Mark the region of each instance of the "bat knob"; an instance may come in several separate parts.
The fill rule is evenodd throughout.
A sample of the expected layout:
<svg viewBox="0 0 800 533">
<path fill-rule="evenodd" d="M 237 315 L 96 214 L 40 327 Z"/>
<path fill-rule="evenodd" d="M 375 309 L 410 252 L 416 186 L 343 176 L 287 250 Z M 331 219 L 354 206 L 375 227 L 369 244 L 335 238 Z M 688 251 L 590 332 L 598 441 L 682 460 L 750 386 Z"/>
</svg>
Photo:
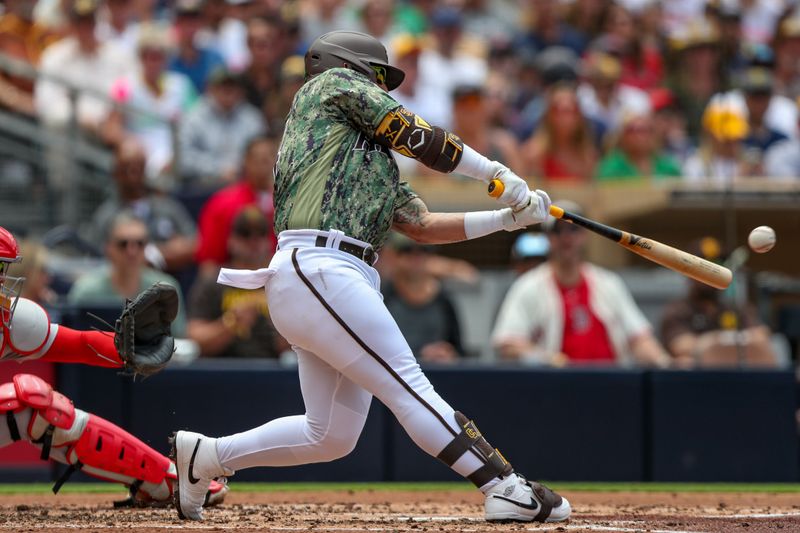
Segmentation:
<svg viewBox="0 0 800 533">
<path fill-rule="evenodd" d="M 499 198 L 503 193 L 505 188 L 503 182 L 498 179 L 492 179 L 488 186 L 488 195 L 493 198 Z"/>
</svg>

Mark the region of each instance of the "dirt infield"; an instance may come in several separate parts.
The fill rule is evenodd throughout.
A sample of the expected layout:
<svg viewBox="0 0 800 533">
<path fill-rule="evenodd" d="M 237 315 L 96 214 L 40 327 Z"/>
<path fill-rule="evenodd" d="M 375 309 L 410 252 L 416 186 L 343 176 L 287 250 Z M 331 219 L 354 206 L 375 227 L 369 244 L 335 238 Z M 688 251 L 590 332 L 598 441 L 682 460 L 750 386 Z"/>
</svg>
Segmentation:
<svg viewBox="0 0 800 533">
<path fill-rule="evenodd" d="M 43 494 L 0 495 L 0 531 L 58 532 L 123 530 L 127 532 L 198 531 L 219 531 L 234 529 L 241 531 L 345 533 L 352 532 L 483 532 L 487 531 L 642 532 L 660 533 L 800 531 L 800 497 L 796 494 L 585 492 L 564 492 L 573 504 L 574 514 L 571 522 L 563 524 L 488 524 L 482 521 L 482 497 L 479 493 L 460 491 L 307 491 L 262 493 L 232 492 L 224 507 L 208 510 L 204 522 L 191 524 L 178 520 L 174 509 L 111 509 L 111 503 L 120 494 L 66 494 L 55 496 Z"/>
</svg>

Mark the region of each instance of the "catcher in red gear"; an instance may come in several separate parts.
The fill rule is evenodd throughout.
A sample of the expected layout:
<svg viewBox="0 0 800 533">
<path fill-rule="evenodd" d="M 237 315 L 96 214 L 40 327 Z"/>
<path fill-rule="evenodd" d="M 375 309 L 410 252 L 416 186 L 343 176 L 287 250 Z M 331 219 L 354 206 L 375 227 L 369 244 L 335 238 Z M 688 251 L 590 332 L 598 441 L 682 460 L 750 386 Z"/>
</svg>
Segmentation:
<svg viewBox="0 0 800 533">
<path fill-rule="evenodd" d="M 53 488 L 56 493 L 73 471 L 80 470 L 99 479 L 121 483 L 129 488 L 130 498 L 123 503 L 137 505 L 170 503 L 177 471 L 171 461 L 113 423 L 75 408 L 72 402 L 39 377 L 28 374 L 16 374 L 11 382 L 0 384 L 0 448 L 18 440 L 27 440 L 40 448 L 42 460 L 53 459 L 70 467 Z M 174 319 L 177 308 L 177 293 L 170 285 L 156 284 L 127 305 L 113 332 L 95 331 L 79 331 L 51 323 L 45 310 L 35 302 L 19 297 L 24 279 L 7 275 L 9 264 L 21 261 L 18 245 L 11 233 L 0 226 L 0 360 L 37 360 L 123 368 L 135 374 L 152 374 L 165 366 L 173 350 L 173 340 L 169 334 L 169 323 Z M 224 483 L 213 483 L 207 496 L 207 505 L 221 504 L 228 489 Z"/>
</svg>

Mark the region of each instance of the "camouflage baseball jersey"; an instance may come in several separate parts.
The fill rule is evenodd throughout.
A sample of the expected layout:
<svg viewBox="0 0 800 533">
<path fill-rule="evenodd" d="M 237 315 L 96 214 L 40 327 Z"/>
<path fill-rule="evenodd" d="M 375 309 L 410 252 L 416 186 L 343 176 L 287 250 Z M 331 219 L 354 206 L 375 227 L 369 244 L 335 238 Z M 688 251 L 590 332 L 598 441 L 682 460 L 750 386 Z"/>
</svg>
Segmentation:
<svg viewBox="0 0 800 533">
<path fill-rule="evenodd" d="M 406 182 L 400 182 L 398 168 L 389 149 L 373 140 L 374 133 L 387 113 L 399 107 L 398 103 L 382 89 L 358 72 L 342 68 L 334 68 L 320 74 L 308 81 L 296 94 L 286 125 L 275 169 L 275 230 L 280 231 L 288 229 L 337 229 L 354 238 L 370 243 L 378 249 L 382 245 L 391 226 L 394 210 L 416 197 Z"/>
</svg>

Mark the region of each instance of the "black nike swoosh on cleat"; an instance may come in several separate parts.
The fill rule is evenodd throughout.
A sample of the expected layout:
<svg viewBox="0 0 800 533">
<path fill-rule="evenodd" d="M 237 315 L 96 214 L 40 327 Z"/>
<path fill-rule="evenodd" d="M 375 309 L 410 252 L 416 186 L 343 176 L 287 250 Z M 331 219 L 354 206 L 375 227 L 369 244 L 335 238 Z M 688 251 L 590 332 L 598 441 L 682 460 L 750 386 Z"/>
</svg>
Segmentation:
<svg viewBox="0 0 800 533">
<path fill-rule="evenodd" d="M 495 495 L 492 497 L 506 501 L 515 505 L 522 508 L 529 510 L 535 510 L 539 507 L 538 502 L 531 497 L 531 504 L 526 504 L 512 499 L 497 495 Z"/>
<path fill-rule="evenodd" d="M 192 484 L 197 484 L 200 480 L 193 475 L 193 471 L 194 461 L 202 439 L 198 439 L 189 462 L 188 481 Z"/>
</svg>

